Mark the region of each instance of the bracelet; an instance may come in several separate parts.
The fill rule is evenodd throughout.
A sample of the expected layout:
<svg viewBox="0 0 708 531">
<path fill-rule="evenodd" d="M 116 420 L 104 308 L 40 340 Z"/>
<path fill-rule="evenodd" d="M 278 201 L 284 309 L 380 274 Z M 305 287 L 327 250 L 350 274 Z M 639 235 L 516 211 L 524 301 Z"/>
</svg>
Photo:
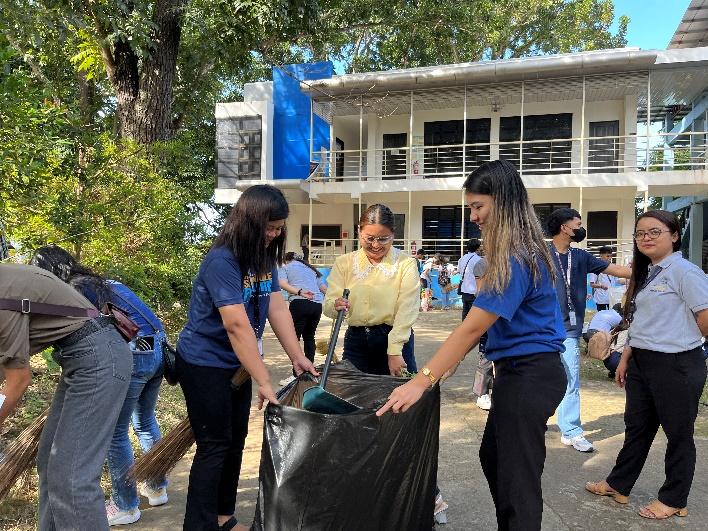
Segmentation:
<svg viewBox="0 0 708 531">
<path fill-rule="evenodd" d="M 297 293 L 297 296 L 301 296 L 302 289 L 299 289 Z"/>
</svg>

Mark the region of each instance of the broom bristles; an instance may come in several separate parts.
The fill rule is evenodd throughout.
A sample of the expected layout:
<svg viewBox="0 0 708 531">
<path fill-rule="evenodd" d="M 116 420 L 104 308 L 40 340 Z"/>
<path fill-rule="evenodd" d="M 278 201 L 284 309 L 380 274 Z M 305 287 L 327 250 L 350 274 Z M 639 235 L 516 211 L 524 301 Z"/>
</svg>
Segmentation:
<svg viewBox="0 0 708 531">
<path fill-rule="evenodd" d="M 178 423 L 168 434 L 157 442 L 149 451 L 139 458 L 129 470 L 127 475 L 132 481 L 154 483 L 161 480 L 171 471 L 190 449 L 195 442 L 195 438 L 188 418 Z M 251 377 L 244 368 L 240 368 L 234 375 L 232 379 L 232 384 L 238 387 Z"/>
<path fill-rule="evenodd" d="M 128 472 L 128 477 L 137 482 L 144 482 L 153 483 L 162 479 L 174 468 L 195 442 L 195 438 L 188 418 L 178 423 L 168 434 L 157 442 L 150 450 L 137 460 Z"/>
<path fill-rule="evenodd" d="M 35 463 L 39 445 L 40 437 L 46 421 L 49 409 L 47 409 L 19 434 L 17 438 L 5 448 L 4 455 L 0 460 L 0 501 L 4 498 L 22 475 L 33 467 Z"/>
</svg>

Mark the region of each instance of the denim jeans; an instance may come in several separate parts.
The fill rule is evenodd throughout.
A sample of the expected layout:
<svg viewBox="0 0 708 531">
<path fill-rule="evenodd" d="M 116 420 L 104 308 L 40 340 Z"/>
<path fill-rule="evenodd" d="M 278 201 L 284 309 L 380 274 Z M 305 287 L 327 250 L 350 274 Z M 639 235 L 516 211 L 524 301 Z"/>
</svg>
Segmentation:
<svg viewBox="0 0 708 531">
<path fill-rule="evenodd" d="M 117 419 L 128 389 L 132 363 L 132 355 L 126 343 L 112 325 L 94 332 L 71 346 L 55 349 L 53 357 L 63 370 L 40 440 L 37 459 L 39 479 L 39 531 L 65 530 L 90 531 L 109 530 L 100 479 L 103 466 Z"/>
<path fill-rule="evenodd" d="M 129 437 L 129 426 L 131 422 L 143 452 L 147 452 L 162 436 L 154 413 L 164 369 L 162 359 L 161 338 L 155 337 L 155 349 L 147 351 L 133 350 L 133 370 L 127 395 L 118 418 L 108 454 L 108 460 L 112 486 L 112 499 L 121 510 L 130 510 L 139 507 L 139 499 L 135 482 L 127 479 L 126 475 L 134 462 L 133 451 Z M 168 481 L 164 478 L 157 482 L 149 485 L 152 489 L 158 489 L 166 486 Z"/>
<path fill-rule="evenodd" d="M 343 359 L 349 360 L 356 368 L 362 372 L 373 374 L 389 375 L 388 360 L 388 335 L 391 329 L 390 325 L 382 324 L 369 327 L 359 326 L 350 326 L 345 333 L 343 355 Z M 417 372 L 414 354 L 414 336 L 412 331 L 409 340 L 403 347 L 401 354 L 404 358 L 409 372 Z"/>
<path fill-rule="evenodd" d="M 579 338 L 568 337 L 564 340 L 565 352 L 561 354 L 561 360 L 565 370 L 567 381 L 566 393 L 557 409 L 557 419 L 559 428 L 563 436 L 570 438 L 578 436 L 583 434 L 580 416 L 580 375 Z"/>
</svg>

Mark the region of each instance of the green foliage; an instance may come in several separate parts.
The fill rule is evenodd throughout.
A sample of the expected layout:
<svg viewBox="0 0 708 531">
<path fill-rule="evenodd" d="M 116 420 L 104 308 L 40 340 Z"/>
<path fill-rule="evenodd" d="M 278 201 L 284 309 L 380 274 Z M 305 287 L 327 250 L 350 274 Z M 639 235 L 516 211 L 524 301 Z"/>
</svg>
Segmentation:
<svg viewBox="0 0 708 531">
<path fill-rule="evenodd" d="M 463 2 L 455 0 L 431 0 L 380 2 L 369 0 L 332 0 L 325 3 L 320 21 L 321 27 L 317 33 L 303 39 L 303 45 L 309 47 L 315 57 L 333 57 L 345 63 L 349 72 L 423 66 L 607 48 L 626 46 L 627 17 L 619 17 L 617 34 L 609 30 L 615 18 L 613 0 L 471 0 Z"/>
</svg>

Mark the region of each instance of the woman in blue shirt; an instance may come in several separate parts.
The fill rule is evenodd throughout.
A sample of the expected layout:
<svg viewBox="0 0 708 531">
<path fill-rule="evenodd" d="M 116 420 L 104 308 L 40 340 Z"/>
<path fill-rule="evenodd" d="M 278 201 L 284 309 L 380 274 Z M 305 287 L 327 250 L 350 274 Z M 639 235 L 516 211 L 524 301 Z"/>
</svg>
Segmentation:
<svg viewBox="0 0 708 531">
<path fill-rule="evenodd" d="M 466 201 L 471 209 L 470 219 L 481 228 L 487 255 L 488 267 L 482 278 L 483 285 L 469 314 L 417 376 L 392 392 L 387 402 L 376 414 L 381 415 L 390 409 L 395 413 L 407 411 L 446 372 L 462 360 L 487 331 L 486 357 L 494 362 L 496 373 L 492 405 L 480 449 L 480 460 L 495 504 L 499 530 L 540 530 L 543 506 L 541 480 L 545 457 L 545 425 L 563 397 L 566 385 L 565 373 L 560 359 L 565 335 L 553 284 L 553 267 L 548 247 L 522 181 L 513 165 L 506 161 L 492 161 L 481 166 L 469 175 L 464 184 Z"/>
<path fill-rule="evenodd" d="M 187 323 L 178 340 L 176 363 L 177 374 L 185 396 L 190 423 L 194 431 L 197 447 L 190 474 L 184 528 L 190 530 L 247 530 L 234 517 L 236 494 L 244 445 L 247 434 L 252 391 L 250 380 L 237 388 L 232 387 L 231 378 L 240 367 L 245 368 L 258 386 L 259 409 L 265 400 L 277 404 L 266 365 L 262 362 L 260 342 L 267 319 L 290 359 L 296 375 L 306 371 L 317 374 L 311 362 L 304 356 L 295 333 L 291 316 L 278 285 L 277 265 L 282 262 L 286 234 L 285 223 L 290 209 L 281 191 L 270 185 L 257 185 L 246 190 L 233 208 L 213 246 L 203 261 L 194 282 Z"/>
</svg>

